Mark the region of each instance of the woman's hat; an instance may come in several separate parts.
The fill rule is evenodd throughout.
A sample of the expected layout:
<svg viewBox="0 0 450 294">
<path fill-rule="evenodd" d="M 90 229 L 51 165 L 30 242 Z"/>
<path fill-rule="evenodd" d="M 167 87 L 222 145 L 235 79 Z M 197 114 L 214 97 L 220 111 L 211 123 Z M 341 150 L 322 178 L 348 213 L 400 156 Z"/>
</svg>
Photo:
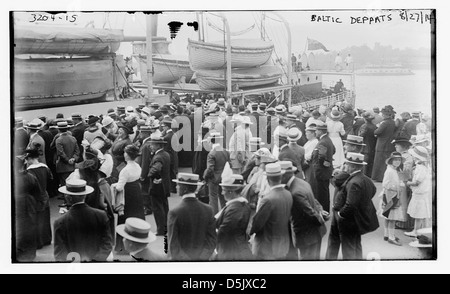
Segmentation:
<svg viewBox="0 0 450 294">
<path fill-rule="evenodd" d="M 280 161 L 279 163 L 281 167 L 282 170 L 286 172 L 296 172 L 298 170 L 297 167 L 295 167 L 291 161 Z"/>
<path fill-rule="evenodd" d="M 174 182 L 179 184 L 190 185 L 194 185 L 199 186 L 203 184 L 200 182 L 199 181 L 199 175 L 190 173 L 179 173 L 176 180 L 171 180 Z"/>
<path fill-rule="evenodd" d="M 338 110 L 334 109 L 333 109 L 330 114 L 330 118 L 333 120 L 340 120 L 342 117 L 342 115 Z"/>
<path fill-rule="evenodd" d="M 90 118 L 89 116 L 88 123 L 90 125 L 95 124 L 99 119 L 99 117 L 95 116 L 91 116 Z"/>
<path fill-rule="evenodd" d="M 269 149 L 267 148 L 261 148 L 255 152 L 252 153 L 257 156 L 262 157 L 266 156 L 267 157 L 272 156 L 272 155 Z"/>
<path fill-rule="evenodd" d="M 280 176 L 286 173 L 285 172 L 285 171 L 281 169 L 281 166 L 279 162 L 275 162 L 277 163 L 271 163 L 266 165 L 264 174 L 268 177 L 271 177 Z"/>
<path fill-rule="evenodd" d="M 387 166 L 388 165 L 391 164 L 394 159 L 398 159 L 397 158 L 402 160 L 403 163 L 403 158 L 401 154 L 402 153 L 396 152 L 392 152 L 389 158 L 387 158 L 385 162 Z"/>
<path fill-rule="evenodd" d="M 252 146 L 257 146 L 266 145 L 264 144 L 266 143 L 262 142 L 262 138 L 257 137 L 253 137 L 249 139 L 249 145 Z"/>
<path fill-rule="evenodd" d="M 222 179 L 222 183 L 220 184 L 219 185 L 223 187 L 234 187 L 239 188 L 245 186 L 243 176 L 239 174 L 234 174 L 224 179 Z"/>
<path fill-rule="evenodd" d="M 117 124 L 118 128 L 122 128 L 125 131 L 130 135 L 130 134 L 134 134 L 134 132 L 132 128 L 128 125 L 123 123 L 119 123 Z"/>
<path fill-rule="evenodd" d="M 62 187 L 61 187 L 57 190 L 63 194 L 70 195 L 77 195 L 81 196 L 82 195 L 86 195 L 91 193 L 95 190 L 94 189 L 93 187 L 87 185 L 85 180 L 77 179 L 69 179 L 71 180 L 66 180 L 66 185 Z"/>
<path fill-rule="evenodd" d="M 102 120 L 102 124 L 105 128 L 106 127 L 113 123 L 114 122 L 113 118 L 109 117 L 111 116 L 107 116 Z"/>
<path fill-rule="evenodd" d="M 365 119 L 370 121 L 374 119 L 375 117 L 373 112 L 371 111 L 366 111 L 362 113 L 362 117 Z"/>
<path fill-rule="evenodd" d="M 420 146 L 416 146 L 412 148 L 407 151 L 414 157 L 422 161 L 427 161 L 428 159 L 428 150 L 424 147 Z"/>
<path fill-rule="evenodd" d="M 125 224 L 118 225 L 116 228 L 116 231 L 119 235 L 128 240 L 139 243 L 144 243 L 144 244 L 153 242 L 157 239 L 156 235 L 150 231 L 151 225 L 146 221 L 139 218 L 134 217 L 130 217 L 126 219 Z"/>
<path fill-rule="evenodd" d="M 407 143 L 408 145 L 412 145 L 412 144 L 409 139 L 400 136 L 396 138 L 390 143 L 394 144 L 401 143 Z"/>
<path fill-rule="evenodd" d="M 344 140 L 342 141 L 348 144 L 358 145 L 361 146 L 365 146 L 364 141 L 363 143 L 364 138 L 360 136 L 352 135 L 348 135 L 347 138 L 347 140 Z"/>
<path fill-rule="evenodd" d="M 141 112 L 147 115 L 148 117 L 150 115 L 151 111 L 148 107 L 145 107 L 141 109 Z"/>
<path fill-rule="evenodd" d="M 381 113 L 383 114 L 392 115 L 396 114 L 396 113 L 391 105 L 386 105 L 385 107 L 381 109 Z"/>
<path fill-rule="evenodd" d="M 295 142 L 299 140 L 302 136 L 303 135 L 299 128 L 292 128 L 290 129 L 289 129 L 287 134 L 288 136 L 288 140 L 291 142 Z"/>
<path fill-rule="evenodd" d="M 367 165 L 366 161 L 365 163 L 364 160 L 364 155 L 359 153 L 348 152 L 346 155 L 346 162 L 353 164 L 362 165 Z"/>
</svg>

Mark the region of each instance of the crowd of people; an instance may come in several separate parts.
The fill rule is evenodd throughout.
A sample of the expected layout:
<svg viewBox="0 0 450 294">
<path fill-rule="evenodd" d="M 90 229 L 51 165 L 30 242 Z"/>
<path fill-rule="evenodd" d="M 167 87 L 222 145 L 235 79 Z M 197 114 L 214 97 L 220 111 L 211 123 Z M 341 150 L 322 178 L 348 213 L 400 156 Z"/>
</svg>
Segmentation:
<svg viewBox="0 0 450 294">
<path fill-rule="evenodd" d="M 407 236 L 417 237 L 419 229 L 429 226 L 432 215 L 431 127 L 420 112 L 402 113 L 398 119 L 392 106 L 368 110 L 356 109 L 344 100 L 330 107 L 322 106 L 315 110 L 308 111 L 299 106 L 288 108 L 282 104 L 270 108 L 266 103 L 230 104 L 222 97 L 209 97 L 160 105 L 118 106 L 100 115 L 73 113 L 69 119 L 58 113 L 55 118 L 39 117 L 27 122 L 20 118 L 15 119 L 14 150 L 15 160 L 15 257 L 17 261 L 34 261 L 36 250 L 53 243 L 55 261 L 66 261 L 71 252 L 79 254 L 82 261 L 111 261 L 122 255 L 131 255 L 134 259 L 143 261 L 182 260 L 320 260 L 322 239 L 327 233 L 326 222 L 331 221 L 326 256 L 327 260 L 337 260 L 340 248 L 344 260 L 362 260 L 361 236 L 379 228 L 378 214 L 384 218 L 384 239 L 391 244 L 401 246 L 395 229 L 404 229 Z M 60 216 L 53 224 L 53 237 L 51 228 L 49 198 L 60 198 Z M 164 254 L 152 251 L 148 245 L 158 237 L 165 237 Z M 178 206 L 169 208 L 168 197 L 177 193 L 182 199 Z M 192 172 L 179 172 L 179 162 L 191 162 Z M 145 217 L 152 213 L 157 227 L 152 231 Z M 372 200 L 375 196 L 380 197 L 380 207 L 375 207 Z M 374 182 L 381 182 L 382 190 L 378 196 Z M 335 192 L 330 196 L 330 184 Z"/>
</svg>

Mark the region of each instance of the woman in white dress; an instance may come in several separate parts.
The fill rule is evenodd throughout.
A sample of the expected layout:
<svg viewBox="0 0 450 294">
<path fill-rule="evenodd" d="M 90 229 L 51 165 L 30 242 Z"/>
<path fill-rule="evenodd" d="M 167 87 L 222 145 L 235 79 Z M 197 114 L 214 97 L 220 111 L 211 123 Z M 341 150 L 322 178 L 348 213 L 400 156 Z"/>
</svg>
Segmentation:
<svg viewBox="0 0 450 294">
<path fill-rule="evenodd" d="M 312 124 L 305 129 L 305 134 L 308 141 L 306 142 L 304 146 L 305 152 L 305 161 L 306 167 L 304 171 L 305 179 L 311 186 L 313 190 L 314 195 L 316 195 L 316 187 L 317 187 L 315 178 L 311 162 L 312 154 L 318 143 L 318 140 L 315 133 L 316 129 L 316 124 Z"/>
<path fill-rule="evenodd" d="M 344 163 L 345 159 L 343 145 L 342 141 L 341 136 L 345 135 L 345 131 L 343 123 L 340 121 L 341 117 L 341 113 L 337 109 L 333 109 L 330 114 L 330 119 L 326 121 L 328 131 L 328 135 L 335 147 L 336 151 L 333 157 L 333 167 L 338 168 Z"/>
</svg>

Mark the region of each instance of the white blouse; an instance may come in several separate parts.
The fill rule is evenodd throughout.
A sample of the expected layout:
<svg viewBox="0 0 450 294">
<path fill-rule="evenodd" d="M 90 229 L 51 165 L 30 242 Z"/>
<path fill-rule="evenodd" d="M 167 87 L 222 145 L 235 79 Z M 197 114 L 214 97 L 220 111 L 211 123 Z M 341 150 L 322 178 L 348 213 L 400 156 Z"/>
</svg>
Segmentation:
<svg viewBox="0 0 450 294">
<path fill-rule="evenodd" d="M 305 152 L 305 160 L 310 161 L 312 157 L 312 154 L 318 143 L 318 139 L 314 138 L 316 139 L 310 140 L 312 141 L 307 141 L 304 146 Z"/>
<path fill-rule="evenodd" d="M 126 183 L 133 182 L 139 179 L 141 174 L 141 168 L 137 162 L 133 161 L 129 161 L 126 165 L 120 172 L 118 181 L 116 185 L 116 188 L 119 192 L 123 190 Z"/>
</svg>

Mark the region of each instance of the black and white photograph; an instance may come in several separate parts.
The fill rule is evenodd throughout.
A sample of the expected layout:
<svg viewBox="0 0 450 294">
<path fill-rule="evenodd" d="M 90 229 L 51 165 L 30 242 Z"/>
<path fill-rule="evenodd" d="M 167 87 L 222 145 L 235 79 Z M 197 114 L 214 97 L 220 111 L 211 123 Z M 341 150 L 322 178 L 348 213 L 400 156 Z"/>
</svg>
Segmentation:
<svg viewBox="0 0 450 294">
<path fill-rule="evenodd" d="M 4 150 L 10 154 L 10 205 L 5 208 L 10 225 L 2 229 L 11 236 L 1 248 L 9 264 L 16 266 L 62 267 L 62 271 L 81 272 L 84 265 L 133 268 L 137 263 L 167 270 L 176 264 L 188 269 L 196 265 L 205 268 L 251 266 L 259 272 L 282 264 L 289 268 L 311 265 L 311 271 L 326 266 L 337 270 L 355 262 L 367 272 L 381 272 L 392 262 L 400 262 L 406 269 L 410 263 L 439 261 L 446 246 L 438 246 L 447 225 L 437 220 L 447 210 L 437 210 L 446 193 L 438 189 L 437 172 L 437 146 L 437 70 L 439 66 L 437 22 L 446 15 L 433 5 L 396 6 L 383 1 L 360 6 L 262 6 L 215 8 L 167 8 L 155 6 L 93 9 L 75 1 L 63 6 L 32 8 L 9 9 L 9 103 L 4 107 L 9 113 L 10 144 Z M 442 156 L 445 151 L 445 142 L 439 139 Z"/>
</svg>

